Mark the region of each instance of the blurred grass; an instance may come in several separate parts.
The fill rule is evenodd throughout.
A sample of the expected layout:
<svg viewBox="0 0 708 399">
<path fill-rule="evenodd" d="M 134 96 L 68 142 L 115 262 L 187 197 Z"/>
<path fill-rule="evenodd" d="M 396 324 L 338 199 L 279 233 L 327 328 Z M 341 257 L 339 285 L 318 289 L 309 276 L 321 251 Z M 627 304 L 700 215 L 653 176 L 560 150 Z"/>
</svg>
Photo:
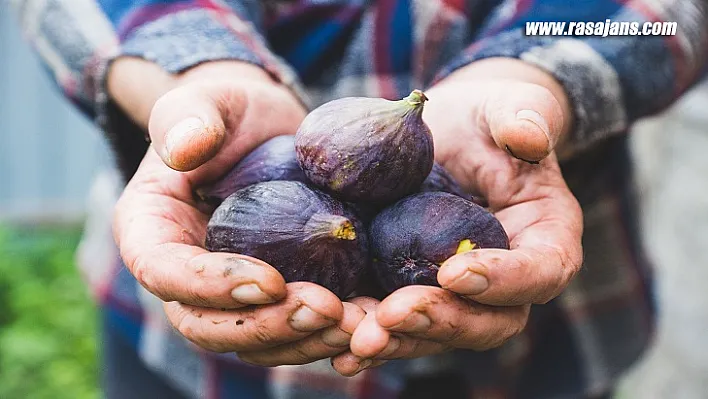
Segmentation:
<svg viewBox="0 0 708 399">
<path fill-rule="evenodd" d="M 0 343 L 0 399 L 38 399 L 51 398 L 84 399 L 100 397 L 98 387 L 96 310 L 87 293 L 87 289 L 75 266 L 74 253 L 80 237 L 80 226 L 25 227 L 0 225 Z"/>
</svg>

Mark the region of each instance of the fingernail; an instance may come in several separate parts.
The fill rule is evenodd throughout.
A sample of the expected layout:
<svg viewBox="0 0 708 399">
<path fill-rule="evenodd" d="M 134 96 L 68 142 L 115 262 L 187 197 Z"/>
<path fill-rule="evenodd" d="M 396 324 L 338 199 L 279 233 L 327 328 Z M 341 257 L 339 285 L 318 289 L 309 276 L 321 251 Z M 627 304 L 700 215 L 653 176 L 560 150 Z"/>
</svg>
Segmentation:
<svg viewBox="0 0 708 399">
<path fill-rule="evenodd" d="M 354 374 L 357 374 L 371 366 L 373 364 L 373 360 L 369 359 L 364 359 L 359 362 L 359 366 L 357 370 Z"/>
<path fill-rule="evenodd" d="M 247 284 L 243 284 L 238 286 L 231 291 L 231 295 L 235 300 L 244 304 L 267 304 L 273 302 L 273 298 L 261 290 L 257 284 L 253 283 L 249 283 Z"/>
<path fill-rule="evenodd" d="M 413 311 L 405 320 L 400 323 L 390 328 L 397 331 L 414 332 L 423 332 L 429 329 L 432 323 L 429 317 L 417 311 Z"/>
<path fill-rule="evenodd" d="M 528 121 L 538 126 L 547 138 L 548 144 L 548 150 L 550 151 L 552 145 L 549 126 L 545 118 L 541 116 L 538 112 L 531 110 L 521 110 L 516 113 L 516 118 L 519 119 Z"/>
<path fill-rule="evenodd" d="M 309 332 L 318 330 L 336 323 L 334 320 L 327 318 L 312 310 L 308 306 L 303 305 L 295 311 L 291 316 L 289 320 L 291 327 L 296 330 L 304 332 Z"/>
<path fill-rule="evenodd" d="M 339 347 L 348 346 L 351 340 L 352 335 L 344 331 L 338 327 L 333 327 L 327 329 L 323 331 L 321 338 L 324 343 L 329 346 L 334 347 Z"/>
<path fill-rule="evenodd" d="M 489 283 L 486 277 L 480 274 L 467 270 L 458 278 L 453 280 L 451 284 L 445 286 L 445 288 L 459 294 L 466 295 L 477 295 L 482 293 L 488 289 Z"/>
<path fill-rule="evenodd" d="M 393 337 L 390 337 L 389 342 L 385 349 L 376 356 L 378 358 L 385 358 L 391 355 L 399 349 L 401 345 L 401 341 L 399 338 L 395 337 L 391 336 Z"/>
<path fill-rule="evenodd" d="M 171 159 L 171 154 L 174 148 L 184 143 L 186 138 L 192 136 L 194 132 L 203 129 L 205 126 L 204 122 L 200 119 L 196 117 L 189 117 L 174 125 L 165 135 L 165 149 L 167 157 Z"/>
</svg>

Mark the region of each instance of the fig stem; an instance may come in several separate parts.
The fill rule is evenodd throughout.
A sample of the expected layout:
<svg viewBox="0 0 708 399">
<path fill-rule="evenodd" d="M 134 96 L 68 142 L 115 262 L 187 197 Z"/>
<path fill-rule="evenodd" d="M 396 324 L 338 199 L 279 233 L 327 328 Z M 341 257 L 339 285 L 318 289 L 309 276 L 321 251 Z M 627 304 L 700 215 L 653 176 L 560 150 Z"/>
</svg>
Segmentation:
<svg viewBox="0 0 708 399">
<path fill-rule="evenodd" d="M 427 95 L 426 97 L 422 90 L 416 89 L 411 92 L 409 96 L 405 98 L 405 101 L 412 106 L 416 106 L 421 105 L 426 101 L 428 100 Z"/>
<path fill-rule="evenodd" d="M 477 244 L 468 239 L 463 239 L 465 240 L 460 241 L 458 247 L 455 254 L 459 254 L 471 251 L 471 250 L 475 249 L 476 245 Z"/>
<path fill-rule="evenodd" d="M 348 220 L 342 222 L 334 229 L 333 234 L 336 238 L 347 240 L 352 240 L 356 239 L 356 233 L 354 227 L 350 221 Z"/>
<path fill-rule="evenodd" d="M 309 220 L 306 225 L 306 229 L 312 234 L 321 235 L 326 234 L 338 239 L 351 241 L 357 239 L 356 229 L 350 220 L 344 216 L 322 213 L 315 213 Z"/>
</svg>

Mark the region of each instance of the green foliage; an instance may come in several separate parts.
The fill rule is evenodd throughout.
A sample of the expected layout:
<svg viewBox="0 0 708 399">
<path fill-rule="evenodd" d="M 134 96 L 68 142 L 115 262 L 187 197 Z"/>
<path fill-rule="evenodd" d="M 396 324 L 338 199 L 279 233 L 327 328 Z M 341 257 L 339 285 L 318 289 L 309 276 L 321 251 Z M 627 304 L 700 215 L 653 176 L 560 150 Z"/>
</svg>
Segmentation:
<svg viewBox="0 0 708 399">
<path fill-rule="evenodd" d="M 100 397 L 98 387 L 96 309 L 88 295 L 86 287 L 75 266 L 74 254 L 80 235 L 79 227 L 0 227 L 0 346 L 0 399 L 25 399 L 64 398 L 79 399 Z"/>
</svg>

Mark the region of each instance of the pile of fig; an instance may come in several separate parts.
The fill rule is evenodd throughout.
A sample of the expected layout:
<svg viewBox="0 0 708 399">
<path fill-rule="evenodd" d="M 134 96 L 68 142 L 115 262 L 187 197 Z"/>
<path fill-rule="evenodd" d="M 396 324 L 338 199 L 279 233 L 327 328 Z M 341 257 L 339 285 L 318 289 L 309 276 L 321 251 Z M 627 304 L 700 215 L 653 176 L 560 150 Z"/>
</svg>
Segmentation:
<svg viewBox="0 0 708 399">
<path fill-rule="evenodd" d="M 431 131 L 422 119 L 423 104 L 429 100 L 421 90 L 414 90 L 408 97 L 395 101 L 378 98 L 350 97 L 331 101 L 310 112 L 303 121 L 295 136 L 279 136 L 264 143 L 245 157 L 217 182 L 198 190 L 197 196 L 217 207 L 207 226 L 205 247 L 211 251 L 239 253 L 262 259 L 277 269 L 288 282 L 307 281 L 321 285 L 343 299 L 355 293 L 382 297 L 405 285 L 437 285 L 437 270 L 445 260 L 458 253 L 483 248 L 509 249 L 509 238 L 498 220 L 484 206 L 484 200 L 465 191 L 442 166 L 434 162 L 434 146 Z"/>
</svg>

